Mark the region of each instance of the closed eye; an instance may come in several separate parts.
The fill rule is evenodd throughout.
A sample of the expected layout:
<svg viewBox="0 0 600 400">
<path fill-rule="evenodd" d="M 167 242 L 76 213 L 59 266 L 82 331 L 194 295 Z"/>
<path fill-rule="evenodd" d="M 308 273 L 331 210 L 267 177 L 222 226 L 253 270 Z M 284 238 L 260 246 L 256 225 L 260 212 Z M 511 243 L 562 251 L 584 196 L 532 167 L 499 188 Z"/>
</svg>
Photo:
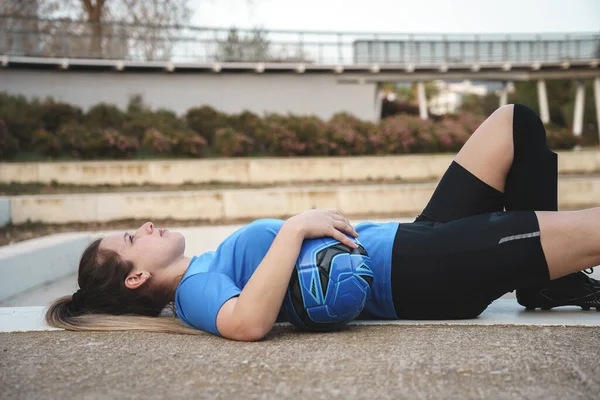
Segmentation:
<svg viewBox="0 0 600 400">
<path fill-rule="evenodd" d="M 132 243 L 132 245 L 134 240 L 132 235 L 128 233 L 129 238 L 131 243 Z"/>
</svg>

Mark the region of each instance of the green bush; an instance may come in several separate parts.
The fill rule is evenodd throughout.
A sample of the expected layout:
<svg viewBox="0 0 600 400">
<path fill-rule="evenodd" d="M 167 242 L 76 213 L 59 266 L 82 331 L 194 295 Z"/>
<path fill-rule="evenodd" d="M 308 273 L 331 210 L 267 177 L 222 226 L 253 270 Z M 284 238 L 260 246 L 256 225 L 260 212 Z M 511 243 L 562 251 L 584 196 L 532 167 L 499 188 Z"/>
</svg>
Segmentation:
<svg viewBox="0 0 600 400">
<path fill-rule="evenodd" d="M 147 131 L 153 128 L 152 124 L 148 119 L 142 118 L 127 118 L 123 125 L 122 131 L 125 135 L 136 139 L 140 142 L 144 140 Z"/>
<path fill-rule="evenodd" d="M 547 144 L 550 149 L 556 150 L 567 149 L 571 149 L 577 145 L 582 145 L 582 137 L 577 137 L 573 135 L 571 131 L 566 128 L 564 128 L 552 125 L 546 128 L 547 134 Z"/>
<path fill-rule="evenodd" d="M 371 145 L 375 154 L 399 154 L 416 152 L 419 148 L 418 131 L 422 122 L 418 117 L 402 114 L 397 116 L 391 117 L 383 120 L 378 129 L 369 137 Z"/>
<path fill-rule="evenodd" d="M 57 157 L 61 155 L 63 148 L 61 141 L 56 135 L 50 132 L 43 128 L 39 128 L 32 133 L 31 138 L 31 144 L 30 148 L 34 151 L 42 155 L 50 157 Z"/>
<path fill-rule="evenodd" d="M 19 150 L 18 142 L 15 138 L 10 135 L 8 128 L 4 120 L 0 119 L 0 159 L 8 159 L 12 158 L 16 155 Z"/>
<path fill-rule="evenodd" d="M 358 131 L 350 125 L 342 123 L 330 122 L 327 127 L 328 137 L 330 141 L 330 148 L 335 149 L 335 155 L 345 156 L 350 155 L 361 155 L 368 154 L 369 152 L 367 136 Z"/>
<path fill-rule="evenodd" d="M 143 96 L 137 94 L 130 97 L 126 110 L 129 115 L 139 114 L 150 111 L 150 107 L 146 105 L 143 101 Z"/>
<path fill-rule="evenodd" d="M 54 133 L 62 124 L 77 124 L 82 122 L 83 118 L 83 112 L 81 108 L 67 104 L 69 103 L 55 102 L 51 97 L 44 102 L 40 104 L 40 114 L 39 116 L 41 125 L 46 129 Z"/>
<path fill-rule="evenodd" d="M 438 143 L 440 144 L 440 150 L 446 152 L 455 152 L 459 150 L 469 138 L 470 134 L 462 123 L 455 118 L 449 117 L 443 119 L 435 125 L 434 132 L 438 139 Z"/>
<path fill-rule="evenodd" d="M 213 148 L 219 155 L 228 157 L 245 156 L 249 155 L 253 151 L 254 141 L 253 139 L 231 128 L 221 128 L 216 131 L 213 140 Z"/>
<path fill-rule="evenodd" d="M 206 140 L 208 144 L 212 144 L 217 129 L 223 128 L 227 127 L 230 123 L 227 116 L 225 114 L 218 112 L 209 106 L 203 106 L 201 107 L 190 108 L 185 115 L 187 127 L 193 130 L 202 136 Z"/>
<path fill-rule="evenodd" d="M 153 126 L 165 132 L 167 132 L 184 129 L 186 128 L 185 122 L 177 117 L 176 113 L 169 110 L 163 109 L 158 109 L 157 111 L 149 113 L 148 115 Z"/>
<path fill-rule="evenodd" d="M 40 109 L 38 100 L 29 101 L 23 96 L 18 96 L 10 95 L 4 92 L 0 92 L 0 119 L 5 121 L 8 131 L 17 141 L 18 146 L 22 150 L 33 150 L 32 142 L 34 133 L 37 129 L 42 128 L 39 119 Z"/>
<path fill-rule="evenodd" d="M 141 142 L 140 150 L 146 153 L 150 154 L 159 155 L 163 155 L 172 154 L 173 141 L 168 137 L 164 135 L 158 130 L 153 128 L 146 129 L 146 131 Z"/>
<path fill-rule="evenodd" d="M 234 114 L 228 117 L 225 122 L 229 126 L 235 130 L 249 137 L 254 138 L 261 129 L 263 129 L 264 124 L 262 118 L 256 114 L 249 111 L 244 111 L 239 114 Z"/>
<path fill-rule="evenodd" d="M 132 158 L 134 154 L 138 151 L 140 146 L 138 140 L 135 138 L 125 136 L 115 129 L 109 128 L 102 131 L 98 134 L 93 142 L 93 150 L 98 158 Z"/>
<path fill-rule="evenodd" d="M 187 130 L 185 121 L 177 117 L 175 113 L 166 109 L 160 109 L 153 111 L 147 106 L 143 104 L 141 98 L 134 96 L 130 101 L 123 125 L 122 132 L 127 136 L 135 138 L 141 142 L 152 140 L 147 134 L 149 130 L 157 130 L 160 134 L 168 138 L 178 132 Z M 149 147 L 156 147 L 157 154 L 165 154 L 162 149 L 163 145 L 159 145 L 157 141 L 156 146 L 152 145 Z M 156 140 L 160 141 L 157 136 Z M 146 148 L 144 144 L 142 148 Z"/>
<path fill-rule="evenodd" d="M 282 118 L 281 121 L 288 130 L 294 133 L 298 141 L 307 145 L 304 150 L 297 155 L 322 156 L 331 154 L 332 148 L 328 135 L 328 125 L 317 117 L 311 116 L 300 117 L 300 116 L 291 115 L 286 118 Z"/>
<path fill-rule="evenodd" d="M 150 156 L 201 157 L 206 155 L 228 157 L 251 156 L 316 156 L 377 155 L 458 151 L 485 119 L 469 111 L 453 116 L 443 116 L 423 121 L 416 115 L 400 114 L 385 118 L 377 124 L 361 120 L 347 113 L 337 113 L 326 122 L 315 116 L 267 114 L 262 117 L 249 111 L 228 115 L 207 106 L 191 108 L 181 117 L 167 109 L 152 110 L 139 95 L 132 97 L 125 112 L 113 105 L 102 103 L 93 106 L 84 115 L 79 107 L 49 99 L 42 102 L 0 92 L 0 159 L 6 159 L 40 155 L 51 158 L 70 157 L 84 159 L 109 158 L 124 158 Z M 568 149 L 582 143 L 581 139 L 572 135 L 567 129 L 552 125 L 547 127 L 548 146 L 553 149 Z"/>
<path fill-rule="evenodd" d="M 464 112 L 459 114 L 456 118 L 469 134 L 474 133 L 477 128 L 485 121 L 486 117 L 474 113 L 468 112 Z"/>
<path fill-rule="evenodd" d="M 55 136 L 59 142 L 63 152 L 72 157 L 89 159 L 97 158 L 96 150 L 97 146 L 92 133 L 88 128 L 80 124 L 74 123 L 68 123 L 60 126 L 57 131 Z"/>
<path fill-rule="evenodd" d="M 264 130 L 260 137 L 263 148 L 269 155 L 280 156 L 294 156 L 306 154 L 307 147 L 307 143 L 300 140 L 295 132 L 287 128 L 284 123 L 279 123 L 272 121 L 265 125 Z"/>
<path fill-rule="evenodd" d="M 354 116 L 347 113 L 337 113 L 329 121 L 327 125 L 327 137 L 330 141 L 330 145 L 335 149 L 335 154 L 343 156 L 348 155 L 361 155 L 374 153 L 368 139 L 375 129 L 375 125 L 359 119 Z"/>
<path fill-rule="evenodd" d="M 200 157 L 203 155 L 207 145 L 206 139 L 192 131 L 177 131 L 173 136 L 173 154 L 182 155 L 193 157 Z"/>
<path fill-rule="evenodd" d="M 83 120 L 85 125 L 91 128 L 104 129 L 110 128 L 119 130 L 123 127 L 125 120 L 125 115 L 117 106 L 104 103 L 100 103 L 90 108 L 85 114 Z"/>
</svg>

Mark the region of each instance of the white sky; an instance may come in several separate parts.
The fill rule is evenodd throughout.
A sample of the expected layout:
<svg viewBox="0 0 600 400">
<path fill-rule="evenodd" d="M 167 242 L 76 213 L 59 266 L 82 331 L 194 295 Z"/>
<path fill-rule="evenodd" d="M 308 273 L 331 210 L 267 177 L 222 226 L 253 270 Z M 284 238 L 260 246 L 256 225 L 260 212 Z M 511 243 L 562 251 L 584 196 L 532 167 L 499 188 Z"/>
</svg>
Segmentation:
<svg viewBox="0 0 600 400">
<path fill-rule="evenodd" d="M 467 33 L 600 32 L 600 0 L 345 0 L 190 0 L 190 5 L 195 11 L 190 24 L 217 27 L 225 27 L 304 30 L 389 32 Z"/>
</svg>

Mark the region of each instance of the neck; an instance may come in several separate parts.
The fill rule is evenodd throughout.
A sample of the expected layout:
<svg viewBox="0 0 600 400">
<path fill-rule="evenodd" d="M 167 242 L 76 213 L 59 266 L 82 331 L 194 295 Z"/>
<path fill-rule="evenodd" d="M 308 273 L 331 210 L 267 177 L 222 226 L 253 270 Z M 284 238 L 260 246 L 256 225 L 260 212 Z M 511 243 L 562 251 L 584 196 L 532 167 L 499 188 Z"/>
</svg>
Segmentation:
<svg viewBox="0 0 600 400">
<path fill-rule="evenodd" d="M 164 270 L 164 272 L 160 278 L 161 281 L 164 282 L 169 294 L 169 301 L 174 301 L 175 294 L 176 290 L 192 259 L 191 257 L 182 256 L 171 264 L 169 267 Z"/>
</svg>

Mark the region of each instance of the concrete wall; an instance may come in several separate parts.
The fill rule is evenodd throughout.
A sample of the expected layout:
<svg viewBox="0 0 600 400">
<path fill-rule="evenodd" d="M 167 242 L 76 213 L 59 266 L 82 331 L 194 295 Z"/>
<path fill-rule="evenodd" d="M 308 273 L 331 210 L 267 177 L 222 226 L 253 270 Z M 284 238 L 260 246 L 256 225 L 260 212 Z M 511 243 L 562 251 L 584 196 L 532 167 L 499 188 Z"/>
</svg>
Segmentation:
<svg viewBox="0 0 600 400">
<path fill-rule="evenodd" d="M 11 218 L 10 199 L 5 197 L 4 198 L 0 198 L 0 227 L 4 227 L 5 226 L 11 222 Z"/>
<path fill-rule="evenodd" d="M 248 73 L 233 74 L 169 73 L 96 72 L 5 69 L 0 69 L 0 90 L 29 97 L 44 97 L 49 96 L 87 108 L 99 102 L 113 103 L 124 109 L 131 95 L 141 94 L 146 102 L 153 107 L 163 107 L 181 114 L 191 107 L 208 105 L 227 113 L 237 113 L 247 109 L 261 115 L 265 112 L 311 114 L 327 119 L 337 112 L 346 111 L 366 120 L 378 120 L 379 112 L 376 84 L 338 84 L 335 74 L 327 75 L 264 74 Z"/>
<path fill-rule="evenodd" d="M 412 155 L 377 157 L 263 158 L 192 160 L 58 162 L 46 163 L 0 163 L 0 183 L 16 182 L 27 183 L 38 182 L 48 184 L 54 181 L 63 184 L 88 185 L 110 184 L 114 185 L 151 183 L 156 184 L 208 183 L 213 182 L 251 184 L 275 184 L 295 182 L 315 182 L 324 181 L 340 183 L 346 182 L 403 180 L 410 181 L 439 180 L 453 159 L 454 155 L 444 154 L 440 155 Z M 592 174 L 600 172 L 600 151 L 560 152 L 558 171 L 562 174 Z"/>
<path fill-rule="evenodd" d="M 89 244 L 91 236 L 87 234 L 60 234 L 42 238 L 25 241 L 11 246 L 0 247 L 0 301 L 4 300 L 21 292 L 43 284 L 48 283 L 69 275 L 77 271 L 79 259 L 84 248 Z"/>
<path fill-rule="evenodd" d="M 374 157 L 284 158 L 187 160 L 59 162 L 45 163 L 0 163 L 0 182 L 5 183 L 15 182 L 28 183 L 36 182 L 48 184 L 54 181 L 63 184 L 91 185 L 108 184 L 139 184 L 150 183 L 159 184 L 208 183 L 213 182 L 251 184 L 272 184 L 296 182 L 353 182 L 371 180 L 422 180 L 439 179 L 451 162 L 453 155 L 408 155 L 406 156 Z"/>
<path fill-rule="evenodd" d="M 211 221 L 223 221 L 290 216 L 310 208 L 332 208 L 351 216 L 369 215 L 374 217 L 386 215 L 401 216 L 418 214 L 426 205 L 436 186 L 436 182 L 422 183 L 335 186 L 276 187 L 261 189 L 179 191 L 59 195 L 11 196 L 12 223 L 18 224 L 30 221 L 53 223 L 108 221 L 127 219 L 173 219 L 178 220 L 201 219 Z M 572 177 L 559 180 L 559 204 L 561 208 L 580 208 L 600 205 L 600 177 Z"/>
</svg>

